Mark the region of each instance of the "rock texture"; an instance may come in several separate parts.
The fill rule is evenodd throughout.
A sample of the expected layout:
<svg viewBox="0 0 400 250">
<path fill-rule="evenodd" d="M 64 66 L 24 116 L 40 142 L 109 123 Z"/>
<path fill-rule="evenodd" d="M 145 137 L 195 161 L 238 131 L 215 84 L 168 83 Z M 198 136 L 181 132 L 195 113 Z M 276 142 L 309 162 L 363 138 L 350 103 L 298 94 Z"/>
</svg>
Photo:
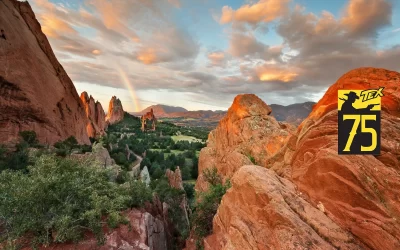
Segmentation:
<svg viewBox="0 0 400 250">
<path fill-rule="evenodd" d="M 86 131 L 87 120 L 83 106 L 72 82 L 63 68 L 57 60 L 46 37 L 42 32 L 39 24 L 28 2 L 21 2 L 14 0 L 1 0 L 0 5 L 0 27 L 4 32 L 6 39 L 0 39 L 0 142 L 14 145 L 17 141 L 19 132 L 25 130 L 35 130 L 41 143 L 52 144 L 58 141 L 63 140 L 71 136 L 75 136 L 79 143 L 90 144 Z"/>
<path fill-rule="evenodd" d="M 203 190 L 207 188 L 202 172 L 207 168 L 217 168 L 218 173 L 222 175 L 224 179 L 231 178 L 236 171 L 242 166 L 252 164 L 252 161 L 263 166 L 267 159 L 277 152 L 285 143 L 287 138 L 290 134 L 289 130 L 287 126 L 278 122 L 271 115 L 271 108 L 255 95 L 251 94 L 244 94 L 236 97 L 226 116 L 222 119 L 216 129 L 211 132 L 208 138 L 207 147 L 201 150 L 199 158 L 199 177 L 196 183 L 196 190 Z"/>
<path fill-rule="evenodd" d="M 295 135 L 290 136 L 285 146 L 266 162 L 270 170 L 255 166 L 244 166 L 232 177 L 232 187 L 224 196 L 213 222 L 213 234 L 204 241 L 205 249 L 365 249 L 400 249 L 400 153 L 399 149 L 400 135 L 400 73 L 377 68 L 362 68 L 353 70 L 346 74 L 330 87 L 322 99 L 315 105 L 311 114 L 299 127 Z M 337 89 L 365 89 L 385 87 L 382 99 L 381 128 L 381 156 L 363 155 L 337 155 Z"/>
<path fill-rule="evenodd" d="M 205 239 L 205 249 L 215 250 L 220 249 L 323 249 L 360 249 L 355 238 L 349 233 L 338 225 L 324 213 L 310 204 L 297 193 L 294 185 L 289 181 L 277 176 L 275 172 L 259 166 L 251 165 L 241 167 L 231 180 L 232 188 L 224 195 L 217 213 L 213 221 L 213 234 Z"/>
<path fill-rule="evenodd" d="M 120 225 L 119 228 L 111 230 L 105 228 L 105 241 L 104 245 L 99 245 L 94 237 L 88 237 L 84 240 L 76 244 L 71 243 L 69 244 L 54 244 L 47 247 L 42 247 L 39 249 L 66 250 L 91 250 L 95 249 L 102 250 L 163 250 L 167 249 L 167 245 L 166 234 L 163 222 L 149 213 L 144 211 L 133 209 L 134 210 L 127 211 L 125 215 L 129 221 L 129 225 Z M 25 248 L 22 250 L 28 250 L 31 248 Z"/>
<path fill-rule="evenodd" d="M 82 102 L 85 109 L 86 115 L 88 119 L 88 122 L 86 127 L 87 131 L 89 137 L 95 138 L 101 136 L 105 134 L 106 126 L 106 119 L 104 111 L 102 105 L 97 100 L 97 103 L 91 95 L 90 98 L 87 92 L 82 92 L 80 98 Z"/>
<path fill-rule="evenodd" d="M 122 104 L 120 100 L 115 96 L 113 96 L 110 101 L 109 104 L 108 112 L 106 118 L 106 122 L 109 124 L 114 124 L 120 121 L 124 118 L 124 112 Z"/>
</svg>

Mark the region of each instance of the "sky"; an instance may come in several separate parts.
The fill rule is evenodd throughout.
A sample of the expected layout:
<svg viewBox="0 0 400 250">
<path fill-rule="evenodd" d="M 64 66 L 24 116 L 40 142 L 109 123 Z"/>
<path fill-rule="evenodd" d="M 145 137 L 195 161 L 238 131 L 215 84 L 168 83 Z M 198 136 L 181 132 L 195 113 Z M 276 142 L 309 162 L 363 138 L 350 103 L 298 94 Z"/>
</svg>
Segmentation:
<svg viewBox="0 0 400 250">
<path fill-rule="evenodd" d="M 126 111 L 135 112 L 155 104 L 160 104 L 183 107 L 189 110 L 227 110 L 237 94 L 254 93 L 267 103 L 284 105 L 319 100 L 329 86 L 336 82 L 339 77 L 354 68 L 369 66 L 400 71 L 400 1 L 390 0 L 236 0 L 229 1 L 215 0 L 28 0 L 32 7 L 58 59 L 72 79 L 79 94 L 85 90 L 103 105 L 105 111 L 112 96 L 120 98 Z"/>
</svg>

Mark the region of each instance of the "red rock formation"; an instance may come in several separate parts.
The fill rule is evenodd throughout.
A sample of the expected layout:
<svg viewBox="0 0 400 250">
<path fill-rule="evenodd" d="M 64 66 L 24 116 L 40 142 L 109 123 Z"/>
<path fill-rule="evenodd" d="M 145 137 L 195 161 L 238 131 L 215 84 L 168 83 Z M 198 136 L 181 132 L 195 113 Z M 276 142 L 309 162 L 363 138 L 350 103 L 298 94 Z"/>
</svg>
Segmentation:
<svg viewBox="0 0 400 250">
<path fill-rule="evenodd" d="M 287 149 L 284 157 L 290 160 L 290 164 L 275 164 L 274 169 L 281 170 L 296 184 L 313 205 L 321 202 L 329 216 L 343 228 L 347 229 L 372 249 L 400 249 L 400 151 L 396 147 L 400 142 L 400 94 L 399 90 L 400 78 L 400 73 L 377 68 L 360 68 L 349 72 L 340 78 L 335 84 L 330 87 L 324 96 L 317 104 L 308 118 L 302 123 L 294 140 L 298 141 L 291 150 Z M 339 89 L 359 89 L 378 88 L 385 87 L 382 99 L 381 126 L 381 155 L 376 157 L 371 155 L 337 155 L 337 94 Z"/>
<path fill-rule="evenodd" d="M 174 171 L 172 171 L 169 169 L 166 170 L 166 176 L 168 179 L 169 185 L 174 188 L 184 190 L 183 185 L 183 183 L 180 169 L 178 166 L 177 169 Z"/>
<path fill-rule="evenodd" d="M 206 186 L 202 173 L 206 168 L 216 167 L 218 171 L 225 179 L 231 178 L 236 171 L 242 166 L 252 164 L 252 158 L 258 164 L 264 165 L 267 159 L 271 156 L 283 146 L 289 133 L 286 125 L 278 123 L 271 115 L 271 108 L 254 94 L 246 94 L 244 95 L 238 95 L 229 109 L 226 116 L 222 119 L 216 129 L 209 134 L 207 146 L 201 150 L 199 158 L 199 177 L 196 183 L 196 190 L 204 190 Z"/>
<path fill-rule="evenodd" d="M 400 249 L 400 152 L 396 146 L 400 141 L 400 93 L 398 87 L 400 83 L 400 73 L 382 69 L 368 68 L 360 68 L 349 72 L 342 77 L 332 86 L 314 108 L 312 112 L 299 128 L 296 135 L 291 136 L 286 145 L 272 157 L 267 160 L 267 165 L 273 167 L 269 170 L 255 166 L 244 166 L 232 177 L 232 187 L 223 198 L 213 222 L 213 234 L 204 241 L 206 249 L 383 249 Z M 381 156 L 363 155 L 337 155 L 337 89 L 364 89 L 385 87 L 382 103 L 381 126 Z"/>
<path fill-rule="evenodd" d="M 213 250 L 222 249 L 322 249 L 327 250 L 332 249 L 361 249 L 352 235 L 338 225 L 323 212 L 310 204 L 300 196 L 295 187 L 291 182 L 280 177 L 273 171 L 259 166 L 250 165 L 241 167 L 231 180 L 232 188 L 224 195 L 217 213 L 213 221 L 213 234 L 205 240 L 205 249 Z"/>
<path fill-rule="evenodd" d="M 106 124 L 105 119 L 105 114 L 102 105 L 97 101 L 96 103 L 92 96 L 89 97 L 87 92 L 82 92 L 80 97 L 82 102 L 85 109 L 86 115 L 88 119 L 88 123 L 86 127 L 87 129 L 88 136 L 94 138 L 101 136 L 105 134 Z"/>
<path fill-rule="evenodd" d="M 53 244 L 47 247 L 42 247 L 38 249 L 67 250 L 91 250 L 95 249 L 102 250 L 132 249 L 137 250 L 163 250 L 167 249 L 166 240 L 166 236 L 163 223 L 160 219 L 154 217 L 149 213 L 134 209 L 126 212 L 126 216 L 129 221 L 129 225 L 120 225 L 118 228 L 111 230 L 104 228 L 105 236 L 105 244 L 99 246 L 95 237 L 91 236 L 76 244 L 72 243 L 58 244 Z M 25 248 L 22 250 L 29 250 L 32 248 Z"/>
<path fill-rule="evenodd" d="M 113 96 L 110 101 L 108 111 L 106 118 L 106 122 L 109 124 L 114 124 L 120 121 L 124 118 L 124 111 L 120 99 L 116 98 L 116 96 Z"/>
<path fill-rule="evenodd" d="M 63 68 L 57 60 L 46 37 L 42 32 L 39 24 L 28 2 L 21 2 L 14 0 L 2 0 L 0 6 L 0 24 L 7 39 L 0 39 L 0 139 L 1 143 L 13 144 L 17 142 L 19 132 L 25 130 L 35 130 L 40 142 L 51 144 L 74 135 L 79 143 L 90 143 L 86 130 L 87 119 L 82 105 L 73 83 Z"/>
</svg>

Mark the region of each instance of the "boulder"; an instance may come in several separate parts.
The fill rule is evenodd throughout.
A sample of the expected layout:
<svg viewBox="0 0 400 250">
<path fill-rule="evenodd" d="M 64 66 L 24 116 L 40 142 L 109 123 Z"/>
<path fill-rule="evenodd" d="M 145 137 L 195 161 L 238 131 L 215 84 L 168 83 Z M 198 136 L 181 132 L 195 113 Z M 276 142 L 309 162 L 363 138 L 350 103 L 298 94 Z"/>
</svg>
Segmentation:
<svg viewBox="0 0 400 250">
<path fill-rule="evenodd" d="M 110 101 L 109 104 L 108 112 L 106 118 L 107 125 L 108 124 L 114 124 L 120 121 L 124 118 L 124 112 L 122 104 L 120 100 L 115 96 L 113 96 Z"/>
<path fill-rule="evenodd" d="M 80 144 L 90 144 L 86 129 L 87 121 L 84 108 L 77 92 L 71 80 L 64 69 L 56 58 L 48 41 L 28 2 L 24 2 L 13 0 L 2 0 L 0 6 L 0 25 L 7 39 L 0 39 L 0 142 L 12 145 L 18 141 L 18 132 L 26 130 L 34 130 L 40 142 L 46 144 L 51 144 L 66 139 L 71 136 L 75 137 Z"/>
</svg>

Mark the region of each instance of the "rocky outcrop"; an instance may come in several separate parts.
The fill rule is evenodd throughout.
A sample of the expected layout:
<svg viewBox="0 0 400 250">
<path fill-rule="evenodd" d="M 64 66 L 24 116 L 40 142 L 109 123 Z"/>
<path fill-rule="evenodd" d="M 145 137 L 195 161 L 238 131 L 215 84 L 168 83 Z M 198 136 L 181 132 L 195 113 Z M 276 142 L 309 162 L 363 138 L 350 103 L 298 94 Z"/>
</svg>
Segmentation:
<svg viewBox="0 0 400 250">
<path fill-rule="evenodd" d="M 144 166 L 140 173 L 140 177 L 142 182 L 146 184 L 148 186 L 150 185 L 150 181 L 151 181 L 149 172 L 147 166 Z"/>
<path fill-rule="evenodd" d="M 213 234 L 206 239 L 204 244 L 205 248 L 210 250 L 227 249 L 324 249 L 362 249 L 355 238 L 331 219 L 323 212 L 309 203 L 296 191 L 296 187 L 289 181 L 276 175 L 274 171 L 258 166 L 250 165 L 241 167 L 231 180 L 232 187 L 223 197 L 218 212 L 213 221 Z"/>
<path fill-rule="evenodd" d="M 299 127 L 296 134 L 289 138 L 286 145 L 267 161 L 267 166 L 272 169 L 266 169 L 256 166 L 244 166 L 232 177 L 232 187 L 224 196 L 213 222 L 213 234 L 204 241 L 205 249 L 383 249 L 400 249 L 400 153 L 398 145 L 400 141 L 400 94 L 398 87 L 400 83 L 400 73 L 382 69 L 368 68 L 359 68 L 346 74 L 330 87 L 322 99 L 315 105 L 311 114 Z M 385 87 L 382 99 L 381 126 L 381 156 L 366 155 L 337 155 L 337 97 L 338 89 L 367 89 Z"/>
<path fill-rule="evenodd" d="M 179 166 L 174 172 L 169 169 L 166 170 L 166 176 L 168 180 L 170 186 L 176 189 L 183 190 L 184 190 L 181 172 Z M 189 229 L 190 228 L 190 224 L 189 217 L 190 210 L 186 194 L 183 194 L 181 199 L 180 206 L 180 207 L 182 211 L 182 216 L 185 218 L 186 224 L 185 226 Z"/>
<path fill-rule="evenodd" d="M 173 171 L 169 169 L 166 170 L 166 176 L 168 180 L 170 186 L 174 188 L 184 190 L 183 185 L 183 183 L 180 169 L 178 166 L 177 169 L 174 171 Z"/>
<path fill-rule="evenodd" d="M 54 244 L 46 247 L 42 247 L 39 249 L 68 250 L 91 250 L 95 249 L 102 250 L 120 250 L 124 249 L 128 250 L 163 250 L 167 249 L 166 240 L 166 235 L 163 222 L 149 213 L 135 209 L 126 212 L 125 215 L 129 221 L 127 225 L 121 225 L 117 228 L 112 230 L 104 229 L 105 233 L 105 240 L 104 245 L 98 245 L 97 241 L 94 237 L 90 237 L 83 240 L 76 244 L 72 243 L 66 244 Z M 25 248 L 22 250 L 28 250 L 31 248 Z"/>
<path fill-rule="evenodd" d="M 120 121 L 124 118 L 124 112 L 122 104 L 120 100 L 115 96 L 113 96 L 110 101 L 109 104 L 108 112 L 106 118 L 106 122 L 109 124 L 114 124 Z"/>
<path fill-rule="evenodd" d="M 199 158 L 199 177 L 196 183 L 196 190 L 203 190 L 207 188 L 202 172 L 207 168 L 216 168 L 218 172 L 224 179 L 231 178 L 233 175 L 241 166 L 256 163 L 264 166 L 267 159 L 276 153 L 285 143 L 287 138 L 290 134 L 290 129 L 285 125 L 277 122 L 275 118 L 271 116 L 271 108 L 254 94 L 244 94 L 236 97 L 226 116 L 222 119 L 216 129 L 209 134 L 207 146 L 201 150 Z"/>
<path fill-rule="evenodd" d="M 82 92 L 80 98 L 82 102 L 85 109 L 86 115 L 88 119 L 88 122 L 86 127 L 87 131 L 89 137 L 95 138 L 101 136 L 105 134 L 106 124 L 106 119 L 104 111 L 102 106 L 97 100 L 97 103 L 91 95 L 90 98 L 87 92 Z"/>
<path fill-rule="evenodd" d="M 46 37 L 42 32 L 39 24 L 28 2 L 22 2 L 14 0 L 1 0 L 0 5 L 0 27 L 4 32 L 6 39 L 0 39 L 0 142 L 8 144 L 16 144 L 18 137 L 18 132 L 26 130 L 35 130 L 41 143 L 52 144 L 58 141 L 63 140 L 71 136 L 75 136 L 79 143 L 90 144 L 86 129 L 87 120 L 84 109 L 72 81 L 56 58 Z"/>
</svg>

